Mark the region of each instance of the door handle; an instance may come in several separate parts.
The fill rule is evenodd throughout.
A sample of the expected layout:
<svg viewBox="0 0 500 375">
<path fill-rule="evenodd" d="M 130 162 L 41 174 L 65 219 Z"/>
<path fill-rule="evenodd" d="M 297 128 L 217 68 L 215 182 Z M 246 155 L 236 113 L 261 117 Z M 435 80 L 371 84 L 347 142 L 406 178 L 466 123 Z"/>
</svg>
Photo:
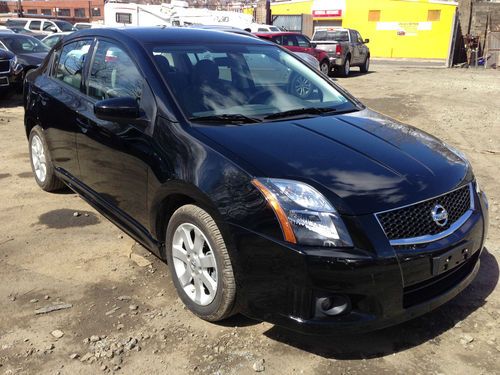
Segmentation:
<svg viewBox="0 0 500 375">
<path fill-rule="evenodd" d="M 77 125 L 79 126 L 82 132 L 83 133 L 87 133 L 88 129 L 89 131 L 89 126 L 88 119 L 85 118 L 77 115 L 76 120 Z"/>
</svg>

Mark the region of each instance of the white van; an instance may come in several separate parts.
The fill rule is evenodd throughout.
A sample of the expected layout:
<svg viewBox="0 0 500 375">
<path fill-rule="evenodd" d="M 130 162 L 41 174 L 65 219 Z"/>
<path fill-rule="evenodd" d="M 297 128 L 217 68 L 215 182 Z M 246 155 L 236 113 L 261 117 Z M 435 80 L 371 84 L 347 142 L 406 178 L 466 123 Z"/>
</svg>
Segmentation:
<svg viewBox="0 0 500 375">
<path fill-rule="evenodd" d="M 18 19 L 10 19 L 6 21 L 6 26 L 10 28 L 23 28 L 32 32 L 44 34 L 53 33 L 74 31 L 73 25 L 67 21 L 61 20 L 29 19 L 31 18 L 20 18 Z"/>
</svg>

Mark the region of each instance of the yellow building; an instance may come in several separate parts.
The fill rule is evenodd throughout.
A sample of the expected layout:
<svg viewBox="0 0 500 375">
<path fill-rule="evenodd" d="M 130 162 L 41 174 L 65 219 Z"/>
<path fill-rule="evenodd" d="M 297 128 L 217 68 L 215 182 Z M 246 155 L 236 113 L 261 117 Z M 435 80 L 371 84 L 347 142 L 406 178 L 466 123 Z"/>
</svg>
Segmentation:
<svg viewBox="0 0 500 375">
<path fill-rule="evenodd" d="M 369 45 L 372 57 L 427 58 L 443 59 L 447 58 L 457 4 L 456 2 L 440 0 L 292 0 L 271 3 L 271 8 L 274 24 L 282 25 L 291 30 L 301 30 L 305 31 L 304 22 L 312 22 L 312 26 L 340 26 L 358 30 L 363 38 L 371 39 Z"/>
</svg>

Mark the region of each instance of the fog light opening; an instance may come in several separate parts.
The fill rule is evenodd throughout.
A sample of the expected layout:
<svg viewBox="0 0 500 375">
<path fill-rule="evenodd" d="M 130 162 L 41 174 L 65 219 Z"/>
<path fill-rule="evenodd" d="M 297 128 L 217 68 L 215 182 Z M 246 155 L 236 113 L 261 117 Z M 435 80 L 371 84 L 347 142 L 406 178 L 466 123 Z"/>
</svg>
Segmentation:
<svg viewBox="0 0 500 375">
<path fill-rule="evenodd" d="M 317 299 L 316 308 L 318 315 L 327 316 L 337 316 L 349 312 L 351 308 L 350 299 L 347 297 L 340 295 L 335 295 L 327 297 L 321 297 Z"/>
</svg>

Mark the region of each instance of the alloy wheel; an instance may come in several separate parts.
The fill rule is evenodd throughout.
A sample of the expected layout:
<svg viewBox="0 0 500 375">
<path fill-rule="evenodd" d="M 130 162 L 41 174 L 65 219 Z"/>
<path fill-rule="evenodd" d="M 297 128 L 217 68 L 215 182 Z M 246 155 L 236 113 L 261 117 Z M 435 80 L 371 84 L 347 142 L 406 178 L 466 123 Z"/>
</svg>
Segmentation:
<svg viewBox="0 0 500 375">
<path fill-rule="evenodd" d="M 34 135 L 32 138 L 31 147 L 31 156 L 34 169 L 36 176 L 39 181 L 43 183 L 45 181 L 47 174 L 47 168 L 46 157 L 44 147 L 42 141 L 38 135 Z"/>
<path fill-rule="evenodd" d="M 350 69 L 350 61 L 347 59 L 345 62 L 344 71 L 344 75 L 347 76 L 349 75 Z"/>
<path fill-rule="evenodd" d="M 294 84 L 294 90 L 297 95 L 301 98 L 305 98 L 309 96 L 312 90 L 312 86 L 310 81 L 303 76 L 299 76 L 295 79 Z"/>
<path fill-rule="evenodd" d="M 205 306 L 211 303 L 214 299 L 216 295 L 218 284 L 218 275 L 216 261 L 213 251 L 204 233 L 197 227 L 190 223 L 183 223 L 177 227 L 173 237 L 172 250 L 173 264 L 177 278 L 181 286 L 187 295 L 192 301 L 201 306 Z"/>
<path fill-rule="evenodd" d="M 322 73 L 326 74 L 327 76 L 329 73 L 329 64 L 325 62 L 321 64 L 320 68 Z"/>
</svg>

